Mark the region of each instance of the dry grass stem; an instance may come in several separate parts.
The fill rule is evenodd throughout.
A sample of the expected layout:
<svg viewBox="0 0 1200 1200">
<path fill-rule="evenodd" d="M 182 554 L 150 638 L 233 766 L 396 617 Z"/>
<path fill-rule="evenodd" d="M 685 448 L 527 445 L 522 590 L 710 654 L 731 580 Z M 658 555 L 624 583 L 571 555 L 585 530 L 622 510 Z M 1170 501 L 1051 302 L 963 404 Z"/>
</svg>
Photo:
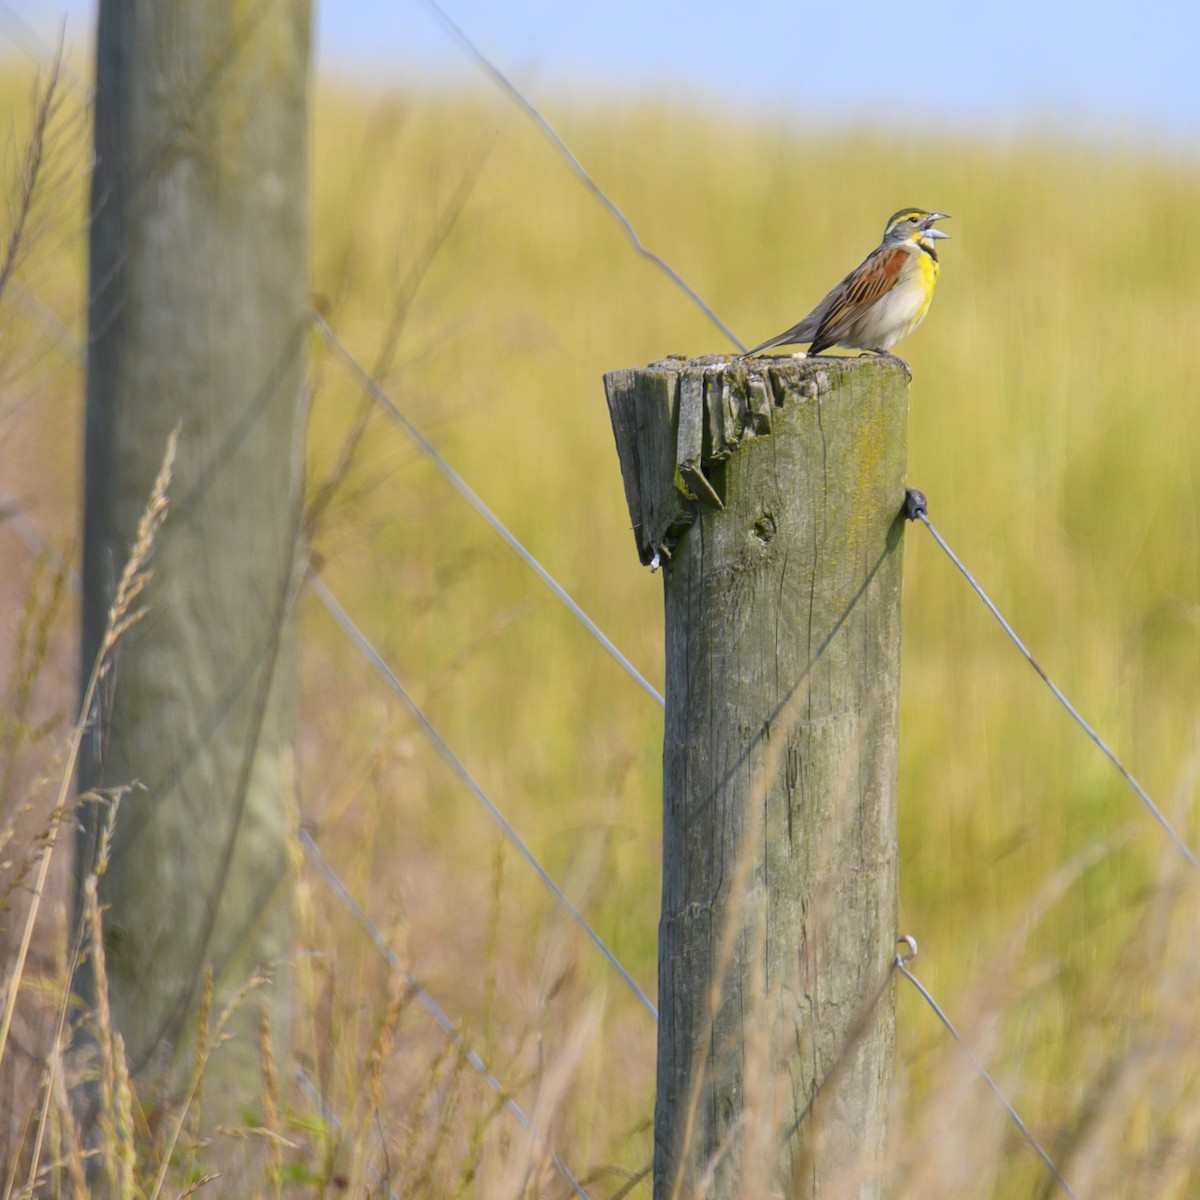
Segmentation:
<svg viewBox="0 0 1200 1200">
<path fill-rule="evenodd" d="M 77 718 L 71 733 L 55 811 L 66 812 L 81 743 L 92 716 L 97 687 L 109 668 L 111 653 L 120 637 L 142 614 L 132 607 L 145 586 L 155 536 L 166 516 L 167 494 L 178 443 L 177 428 L 169 435 L 162 463 L 138 527 L 136 539 L 122 574 L 108 620 L 101 650 L 91 671 Z M 56 821 L 39 854 L 37 872 L 20 944 L 9 980 L 0 1025 L 0 1061 L 2 1065 L 29 948 L 36 923 L 60 824 Z"/>
</svg>

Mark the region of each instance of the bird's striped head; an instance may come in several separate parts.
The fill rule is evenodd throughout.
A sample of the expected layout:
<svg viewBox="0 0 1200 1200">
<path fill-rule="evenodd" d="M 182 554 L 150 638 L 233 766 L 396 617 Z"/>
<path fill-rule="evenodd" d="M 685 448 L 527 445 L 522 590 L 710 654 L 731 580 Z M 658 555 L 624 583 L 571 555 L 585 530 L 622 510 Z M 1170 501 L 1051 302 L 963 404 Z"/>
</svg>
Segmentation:
<svg viewBox="0 0 1200 1200">
<path fill-rule="evenodd" d="M 883 239 L 883 244 L 893 244 L 905 242 L 914 242 L 930 253 L 934 253 L 934 240 L 949 238 L 948 234 L 934 227 L 935 222 L 949 218 L 946 214 L 914 208 L 906 208 L 898 211 L 888 220 Z"/>
</svg>

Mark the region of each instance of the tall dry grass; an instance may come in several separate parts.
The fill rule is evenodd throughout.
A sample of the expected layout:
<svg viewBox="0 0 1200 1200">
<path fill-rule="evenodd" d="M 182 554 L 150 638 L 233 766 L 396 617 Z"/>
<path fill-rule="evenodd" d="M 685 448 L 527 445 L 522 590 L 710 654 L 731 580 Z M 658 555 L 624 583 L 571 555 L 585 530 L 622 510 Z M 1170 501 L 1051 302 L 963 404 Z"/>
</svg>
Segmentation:
<svg viewBox="0 0 1200 1200">
<path fill-rule="evenodd" d="M 747 341 L 790 323 L 873 244 L 889 211 L 912 202 L 954 213 L 931 319 L 902 351 L 913 365 L 909 479 L 928 493 L 933 517 L 1069 693 L 1120 750 L 1194 845 L 1200 654 L 1196 381 L 1200 376 L 1200 245 L 1193 236 L 1200 165 L 1181 154 L 1025 136 L 901 140 L 880 132 L 758 128 L 641 99 L 598 110 L 551 105 L 567 140 L 628 211 L 646 242 L 678 266 Z M 262 1087 L 239 1130 L 203 1129 L 203 1080 L 184 1114 L 149 1111 L 111 1057 L 113 1120 L 100 1145 L 116 1194 L 220 1194 L 206 1138 L 252 1141 L 267 1151 L 245 1195 L 561 1195 L 551 1146 L 596 1195 L 648 1194 L 655 1031 L 310 599 L 305 603 L 300 784 L 305 825 L 395 951 L 388 963 L 313 871 L 300 876 L 296 1062 L 275 1062 L 270 1029 L 261 1031 Z M 1183 1197 L 1196 1193 L 1195 884 L 1108 767 L 1059 713 L 919 528 L 906 555 L 901 791 L 902 927 L 923 945 L 915 965 L 1082 1195 Z M 659 586 L 637 566 L 599 382 L 601 371 L 663 355 L 725 349 L 706 321 L 638 258 L 519 116 L 488 96 L 323 89 L 314 117 L 313 289 L 331 324 L 452 462 L 652 679 L 662 674 Z M 364 405 L 356 383 L 314 337 L 313 544 L 324 575 L 473 771 L 639 979 L 652 983 L 656 941 L 661 715 L 458 500 L 399 430 Z M 78 523 L 79 366 L 61 347 L 83 341 L 83 162 L 78 139 L 55 203 L 74 196 L 75 225 L 33 238 L 0 303 L 0 467 L 6 488 L 64 548 Z M 1052 1196 L 1052 1182 L 918 996 L 901 985 L 892 1191 L 898 1196 Z M 11 896 L 23 895 L 48 807 L 36 780 L 64 780 L 74 682 L 53 660 L 74 650 L 63 574 L 47 564 L 35 580 L 6 524 L 5 727 L 5 820 L 31 802 L 40 819 L 5 851 Z M 33 1019 L 15 1019 L 3 1068 L 5 1192 L 20 1195 L 37 1145 L 45 1187 L 68 1193 L 87 1170 L 53 1037 L 71 969 L 65 875 L 50 879 L 21 990 Z M 540 1125 L 529 1138 L 471 1063 L 469 1045 Z M 459 1021 L 466 1043 L 447 1040 L 420 1003 L 414 979 Z M 12 102 L 16 144 L 28 145 L 29 105 Z"/>
</svg>

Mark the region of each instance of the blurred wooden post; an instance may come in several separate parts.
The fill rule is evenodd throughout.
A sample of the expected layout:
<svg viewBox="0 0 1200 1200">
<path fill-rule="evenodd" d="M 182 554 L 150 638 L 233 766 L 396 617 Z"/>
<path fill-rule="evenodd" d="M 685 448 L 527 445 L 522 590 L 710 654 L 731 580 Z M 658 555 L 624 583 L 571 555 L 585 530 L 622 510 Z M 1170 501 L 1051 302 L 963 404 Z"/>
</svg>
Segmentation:
<svg viewBox="0 0 1200 1200">
<path fill-rule="evenodd" d="M 262 1091 L 259 1019 L 268 1017 L 280 1062 L 286 1063 L 292 1014 L 287 963 L 292 951 L 295 653 L 289 613 L 301 512 L 306 347 L 306 143 L 310 1 L 161 0 L 149 5 L 102 0 L 98 17 L 94 165 L 91 209 L 82 668 L 85 681 L 99 649 L 113 596 L 171 429 L 181 430 L 167 520 L 155 545 L 146 616 L 121 642 L 80 759 L 82 788 L 133 788 L 123 799 L 98 897 L 103 906 L 108 1004 L 136 1075 L 180 1097 L 189 1086 L 206 977 L 214 979 L 213 1018 L 261 970 L 274 978 L 238 1003 L 224 1032 L 233 1035 L 205 1067 L 205 1121 L 240 1125 Z M 100 812 L 85 805 L 76 866 L 80 894 L 94 862 Z M 85 956 L 79 988 L 93 1004 L 99 979 Z"/>
<path fill-rule="evenodd" d="M 783 1195 L 877 1197 L 894 1057 L 894 994 L 891 984 L 897 893 L 896 801 L 901 572 L 908 376 L 898 359 L 770 359 L 760 361 L 670 360 L 606 375 L 606 389 L 639 555 L 663 565 L 666 627 L 663 882 L 659 951 L 660 1018 L 655 1125 L 655 1197 Z"/>
</svg>

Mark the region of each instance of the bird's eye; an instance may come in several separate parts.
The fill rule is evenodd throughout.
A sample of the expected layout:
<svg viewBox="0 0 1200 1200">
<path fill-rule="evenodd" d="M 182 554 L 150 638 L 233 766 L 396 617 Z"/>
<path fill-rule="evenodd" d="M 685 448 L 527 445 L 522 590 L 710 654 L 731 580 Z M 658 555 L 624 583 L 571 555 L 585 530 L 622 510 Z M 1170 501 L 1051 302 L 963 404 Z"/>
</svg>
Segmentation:
<svg viewBox="0 0 1200 1200">
<path fill-rule="evenodd" d="M 918 214 L 913 214 L 908 220 L 915 225 L 920 224 L 922 217 Z"/>
</svg>

